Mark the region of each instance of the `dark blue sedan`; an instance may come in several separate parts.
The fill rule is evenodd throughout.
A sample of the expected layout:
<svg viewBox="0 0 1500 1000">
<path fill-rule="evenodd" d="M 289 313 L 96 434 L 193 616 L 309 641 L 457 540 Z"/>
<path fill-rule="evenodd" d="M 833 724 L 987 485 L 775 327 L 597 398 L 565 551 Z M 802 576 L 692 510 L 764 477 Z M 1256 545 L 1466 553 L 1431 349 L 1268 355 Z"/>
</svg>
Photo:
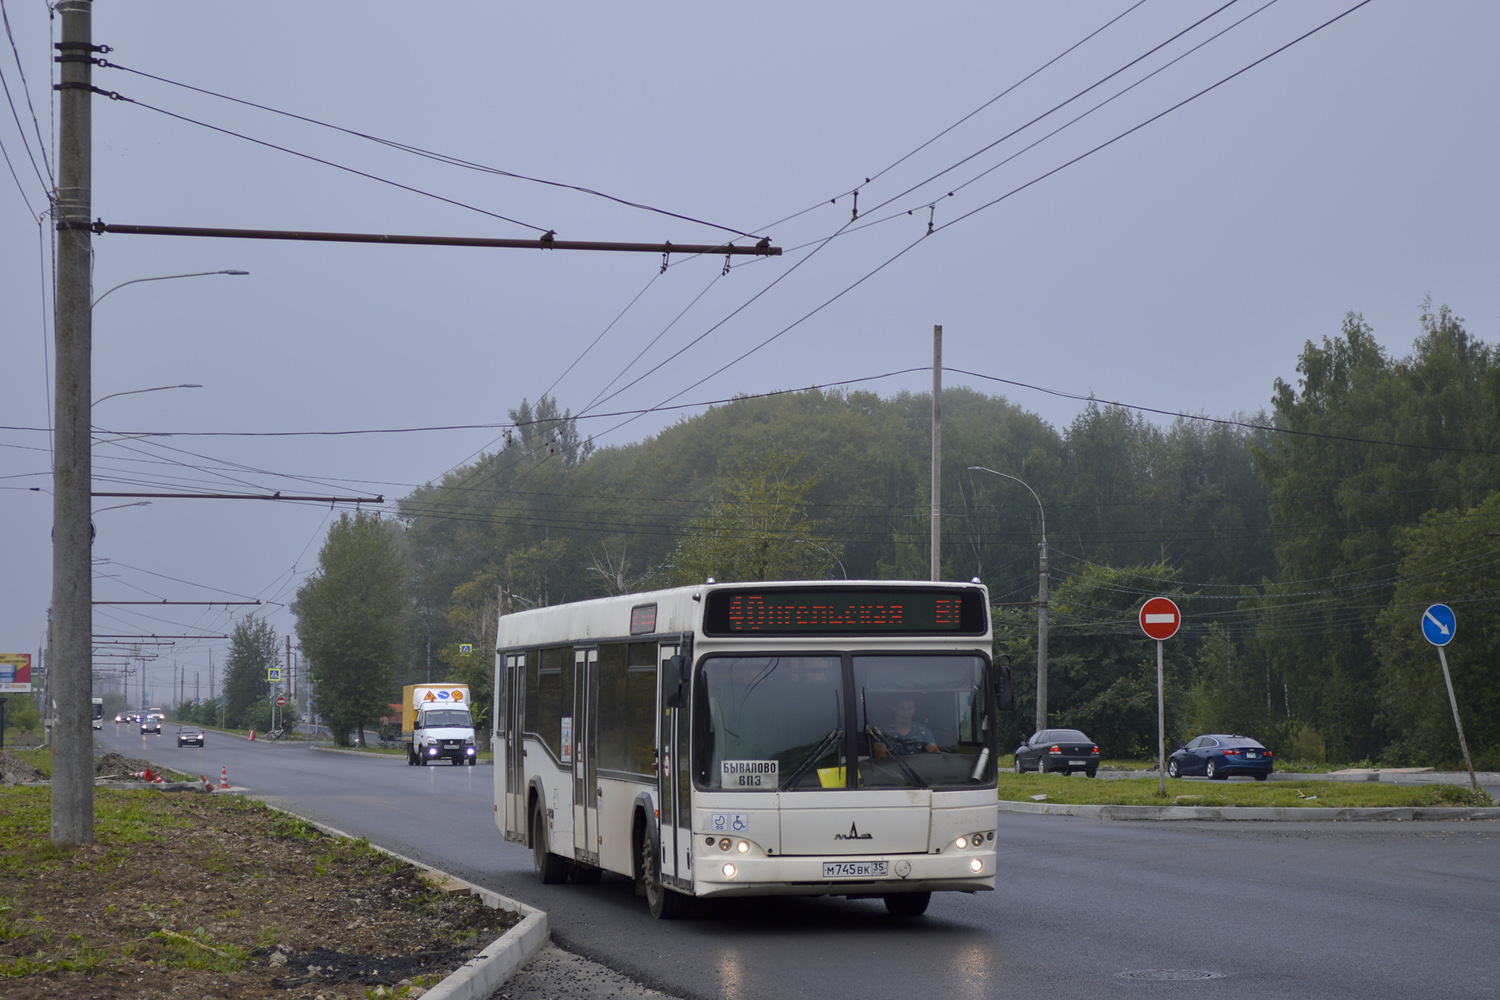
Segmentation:
<svg viewBox="0 0 1500 1000">
<path fill-rule="evenodd" d="M 1167 764 L 1168 775 L 1174 778 L 1189 775 L 1202 775 L 1212 779 L 1225 779 L 1232 775 L 1249 775 L 1260 781 L 1266 780 L 1273 770 L 1273 754 L 1256 740 L 1240 735 L 1211 734 L 1197 737 L 1171 754 Z"/>
</svg>

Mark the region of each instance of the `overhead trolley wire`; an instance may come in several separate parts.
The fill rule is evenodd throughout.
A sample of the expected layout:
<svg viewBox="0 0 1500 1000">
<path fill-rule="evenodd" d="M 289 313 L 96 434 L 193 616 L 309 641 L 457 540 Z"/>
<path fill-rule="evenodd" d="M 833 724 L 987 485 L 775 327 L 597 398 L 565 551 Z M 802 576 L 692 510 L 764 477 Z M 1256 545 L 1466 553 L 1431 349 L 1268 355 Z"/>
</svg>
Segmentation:
<svg viewBox="0 0 1500 1000">
<path fill-rule="evenodd" d="M 755 235 L 741 230 L 623 198 L 583 186 L 521 174 L 340 126 L 309 117 L 216 92 L 117 64 L 101 60 L 100 65 L 205 95 L 317 126 L 442 163 L 511 179 L 578 192 L 629 207 L 704 226 L 754 240 Z"/>
<path fill-rule="evenodd" d="M 164 109 L 134 98 L 111 92 L 107 95 L 112 99 L 150 110 L 171 118 L 342 171 L 402 190 L 516 225 L 543 234 L 554 231 L 549 228 L 529 223 L 441 195 L 342 164 L 237 132 Z"/>
<path fill-rule="evenodd" d="M 911 250 L 925 239 L 992 207 L 1106 148 L 1192 102 L 1342 19 L 1373 0 L 1361 0 L 1357 4 L 1203 89 L 1132 127 L 997 197 L 925 233 L 860 278 L 781 330 L 680 392 L 663 401 L 668 402 L 719 374 L 755 353 L 837 300 Z M 851 217 L 834 233 L 824 238 L 813 252 L 818 252 L 846 231 L 854 221 Z M 706 337 L 712 328 L 675 354 L 674 358 Z M 1239 0 L 1230 0 L 1213 13 L 1224 10 Z M 628 420 L 609 429 L 607 433 L 627 424 Z M 777 280 L 788 275 L 789 271 L 779 276 Z M 1204 23 L 1205 17 L 1193 25 Z M 805 256 L 799 264 L 809 259 Z"/>
<path fill-rule="evenodd" d="M 864 182 L 830 199 L 821 200 L 815 204 L 761 228 L 767 230 L 820 208 L 857 192 L 982 112 L 1104 31 L 1144 4 L 1147 0 L 1137 0 L 1137 2 L 1049 60 L 1016 81 L 996 95 L 919 145 L 883 168 L 866 178 Z"/>
<path fill-rule="evenodd" d="M 1183 107 L 1314 35 L 1372 2 L 1374 0 L 1361 0 L 1355 5 L 1230 74 L 1140 123 L 1029 181 L 937 227 L 936 231 L 942 231 L 994 206 L 1049 177 L 1091 156 Z"/>
<path fill-rule="evenodd" d="M 988 144 L 940 171 L 873 206 L 869 211 L 877 211 L 897 200 L 937 180 L 1060 110 L 1213 18 L 1240 0 L 1228 0 L 1220 6 L 1158 44 L 1076 93 Z"/>
</svg>

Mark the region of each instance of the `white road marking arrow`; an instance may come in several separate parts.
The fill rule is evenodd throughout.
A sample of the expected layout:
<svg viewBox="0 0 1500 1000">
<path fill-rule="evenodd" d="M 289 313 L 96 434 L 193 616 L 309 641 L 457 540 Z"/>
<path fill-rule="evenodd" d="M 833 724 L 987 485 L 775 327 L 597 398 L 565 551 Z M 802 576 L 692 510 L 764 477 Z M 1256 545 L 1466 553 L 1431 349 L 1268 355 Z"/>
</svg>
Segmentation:
<svg viewBox="0 0 1500 1000">
<path fill-rule="evenodd" d="M 1433 622 L 1442 635 L 1446 636 L 1450 634 L 1449 628 L 1442 622 L 1432 615 L 1430 609 L 1424 613 L 1424 617 Z"/>
</svg>

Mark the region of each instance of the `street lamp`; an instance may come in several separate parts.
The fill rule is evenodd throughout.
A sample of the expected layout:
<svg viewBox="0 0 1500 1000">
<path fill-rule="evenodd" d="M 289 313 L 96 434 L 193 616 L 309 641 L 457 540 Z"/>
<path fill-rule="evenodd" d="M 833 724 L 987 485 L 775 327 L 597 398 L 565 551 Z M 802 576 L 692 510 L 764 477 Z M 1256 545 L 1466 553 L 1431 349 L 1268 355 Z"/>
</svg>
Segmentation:
<svg viewBox="0 0 1500 1000">
<path fill-rule="evenodd" d="M 174 389 L 193 388 L 202 388 L 201 384 L 184 383 L 179 384 L 124 391 L 108 394 L 93 402 L 90 406 L 96 406 L 105 400 L 119 396 Z"/>
<path fill-rule="evenodd" d="M 129 285 L 143 282 L 202 276 L 222 275 L 243 276 L 249 275 L 249 271 L 234 269 L 158 276 L 134 279 L 115 285 L 94 299 L 91 305 L 91 309 L 97 306 L 102 299 L 106 297 L 114 291 Z"/>
<path fill-rule="evenodd" d="M 1036 718 L 1036 730 L 1047 728 L 1047 695 L 1048 619 L 1047 615 L 1048 597 L 1048 550 L 1045 531 L 1045 513 L 1042 503 L 1034 490 L 1022 480 L 1014 476 L 981 466 L 970 466 L 968 471 L 982 471 L 1014 481 L 1027 489 L 1038 504 L 1041 519 L 1040 564 L 1038 587 L 1037 695 Z"/>
</svg>

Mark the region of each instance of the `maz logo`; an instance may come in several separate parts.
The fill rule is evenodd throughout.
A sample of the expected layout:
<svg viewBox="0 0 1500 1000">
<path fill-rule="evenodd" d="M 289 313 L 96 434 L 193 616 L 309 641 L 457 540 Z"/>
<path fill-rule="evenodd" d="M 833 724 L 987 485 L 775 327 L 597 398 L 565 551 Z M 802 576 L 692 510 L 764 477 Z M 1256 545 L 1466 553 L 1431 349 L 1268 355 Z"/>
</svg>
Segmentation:
<svg viewBox="0 0 1500 1000">
<path fill-rule="evenodd" d="M 836 841 L 847 840 L 864 840 L 873 839 L 872 835 L 868 833 L 861 834 L 857 829 L 857 824 L 851 823 L 851 828 L 848 834 L 836 834 L 833 839 Z"/>
</svg>

